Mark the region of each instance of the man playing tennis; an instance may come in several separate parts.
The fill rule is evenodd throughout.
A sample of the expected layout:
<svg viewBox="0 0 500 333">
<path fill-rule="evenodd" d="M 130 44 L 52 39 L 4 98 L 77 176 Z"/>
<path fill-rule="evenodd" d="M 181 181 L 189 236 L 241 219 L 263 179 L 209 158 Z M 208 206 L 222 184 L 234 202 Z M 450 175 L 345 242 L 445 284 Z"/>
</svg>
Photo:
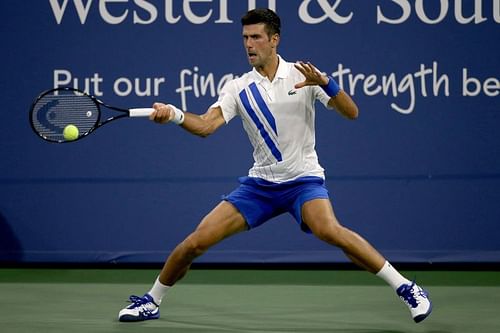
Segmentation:
<svg viewBox="0 0 500 333">
<path fill-rule="evenodd" d="M 240 232 L 258 227 L 273 217 L 288 212 L 295 218 L 303 231 L 311 233 L 320 239 L 343 250 L 354 263 L 380 277 L 390 285 L 407 305 L 415 322 L 423 321 L 431 312 L 432 305 L 427 292 L 395 270 L 383 256 L 358 234 L 342 226 L 336 218 L 324 182 L 324 170 L 319 164 L 315 149 L 314 104 L 317 100 L 349 119 L 356 119 L 358 115 L 357 106 L 332 78 L 322 74 L 309 62 L 288 63 L 276 53 L 280 40 L 280 19 L 271 9 L 256 9 L 248 12 L 242 19 L 244 47 L 253 70 L 227 83 L 221 92 L 217 101 L 202 115 L 184 112 L 171 105 L 156 103 L 150 119 L 161 124 L 171 122 L 178 124 L 190 133 L 204 137 L 210 135 L 237 115 L 241 117 L 243 125 L 254 148 L 254 163 L 247 177 L 240 178 L 240 186 L 224 198 L 201 222 L 195 230 L 173 250 L 150 291 L 142 297 L 130 296 L 131 304 L 119 312 L 119 321 L 139 321 L 159 318 L 159 306 L 168 290 L 185 275 L 194 259 L 225 238 Z"/>
</svg>

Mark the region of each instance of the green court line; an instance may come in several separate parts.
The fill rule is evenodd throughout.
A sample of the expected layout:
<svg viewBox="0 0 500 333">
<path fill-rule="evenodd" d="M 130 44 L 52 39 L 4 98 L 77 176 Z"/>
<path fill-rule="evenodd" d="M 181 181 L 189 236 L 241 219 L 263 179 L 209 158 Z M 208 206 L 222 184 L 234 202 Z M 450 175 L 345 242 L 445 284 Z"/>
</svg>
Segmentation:
<svg viewBox="0 0 500 333">
<path fill-rule="evenodd" d="M 414 324 L 406 307 L 388 286 L 252 284 L 210 284 L 182 283 L 171 290 L 161 304 L 161 319 L 139 323 L 120 323 L 117 319 L 118 311 L 125 306 L 128 295 L 145 292 L 151 284 L 93 283 L 0 283 L 1 300 L 0 305 L 0 325 L 2 332 L 17 333 L 89 333 L 137 332 L 156 333 L 164 332 L 183 333 L 362 333 L 468 333 L 497 332 L 500 324 L 498 300 L 500 296 L 500 287 L 450 286 L 434 286 L 429 288 L 435 306 L 432 315 L 422 323 Z M 227 281 L 233 277 L 231 273 L 223 279 Z M 206 270 L 193 273 L 205 274 Z"/>
<path fill-rule="evenodd" d="M 279 270 L 267 269 L 263 270 L 253 269 L 192 269 L 181 283 L 188 284 L 227 284 L 310 285 L 383 285 L 382 281 L 371 274 L 363 271 L 351 270 Z M 119 283 L 136 284 L 151 283 L 159 273 L 159 269 L 90 269 L 84 268 L 80 269 L 44 268 L 0 268 L 0 283 Z M 402 271 L 404 275 L 411 279 L 416 278 L 422 285 L 451 286 L 500 286 L 500 271 Z"/>
</svg>

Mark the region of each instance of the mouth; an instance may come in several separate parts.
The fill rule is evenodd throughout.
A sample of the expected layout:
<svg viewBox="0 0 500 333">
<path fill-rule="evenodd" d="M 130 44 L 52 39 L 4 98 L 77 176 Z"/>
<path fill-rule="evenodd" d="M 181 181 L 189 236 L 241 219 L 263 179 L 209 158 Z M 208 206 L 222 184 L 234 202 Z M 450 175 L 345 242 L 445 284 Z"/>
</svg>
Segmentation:
<svg viewBox="0 0 500 333">
<path fill-rule="evenodd" d="M 255 59 L 257 56 L 258 55 L 254 52 L 247 52 L 248 57 L 250 61 L 255 60 Z"/>
</svg>

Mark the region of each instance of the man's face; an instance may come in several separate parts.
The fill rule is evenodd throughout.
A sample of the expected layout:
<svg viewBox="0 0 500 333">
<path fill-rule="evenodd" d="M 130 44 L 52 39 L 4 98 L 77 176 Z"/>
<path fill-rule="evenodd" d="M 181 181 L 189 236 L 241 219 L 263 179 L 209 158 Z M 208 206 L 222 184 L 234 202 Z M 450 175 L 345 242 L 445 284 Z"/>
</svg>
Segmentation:
<svg viewBox="0 0 500 333">
<path fill-rule="evenodd" d="M 272 56 L 276 54 L 276 49 L 279 39 L 278 33 L 270 37 L 269 37 L 265 29 L 265 23 L 258 23 L 260 24 L 255 24 L 243 26 L 243 40 L 245 49 L 247 53 L 249 64 L 256 68 L 263 67 L 272 59 Z"/>
</svg>

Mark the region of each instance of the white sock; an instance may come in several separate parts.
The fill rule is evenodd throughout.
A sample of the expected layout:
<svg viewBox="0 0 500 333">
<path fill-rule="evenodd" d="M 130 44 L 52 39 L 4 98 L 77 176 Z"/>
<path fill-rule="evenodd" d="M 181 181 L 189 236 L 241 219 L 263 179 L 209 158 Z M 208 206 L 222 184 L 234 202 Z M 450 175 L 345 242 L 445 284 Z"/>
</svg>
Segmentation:
<svg viewBox="0 0 500 333">
<path fill-rule="evenodd" d="M 410 281 L 404 277 L 403 277 L 387 260 L 382 268 L 376 275 L 381 278 L 387 283 L 395 290 L 401 286 L 402 284 L 406 284 L 410 283 Z"/>
<path fill-rule="evenodd" d="M 155 282 L 151 289 L 148 293 L 149 294 L 153 297 L 153 299 L 157 305 L 160 305 L 163 298 L 167 292 L 171 287 L 163 284 L 159 281 L 159 277 L 158 277 Z"/>
</svg>

